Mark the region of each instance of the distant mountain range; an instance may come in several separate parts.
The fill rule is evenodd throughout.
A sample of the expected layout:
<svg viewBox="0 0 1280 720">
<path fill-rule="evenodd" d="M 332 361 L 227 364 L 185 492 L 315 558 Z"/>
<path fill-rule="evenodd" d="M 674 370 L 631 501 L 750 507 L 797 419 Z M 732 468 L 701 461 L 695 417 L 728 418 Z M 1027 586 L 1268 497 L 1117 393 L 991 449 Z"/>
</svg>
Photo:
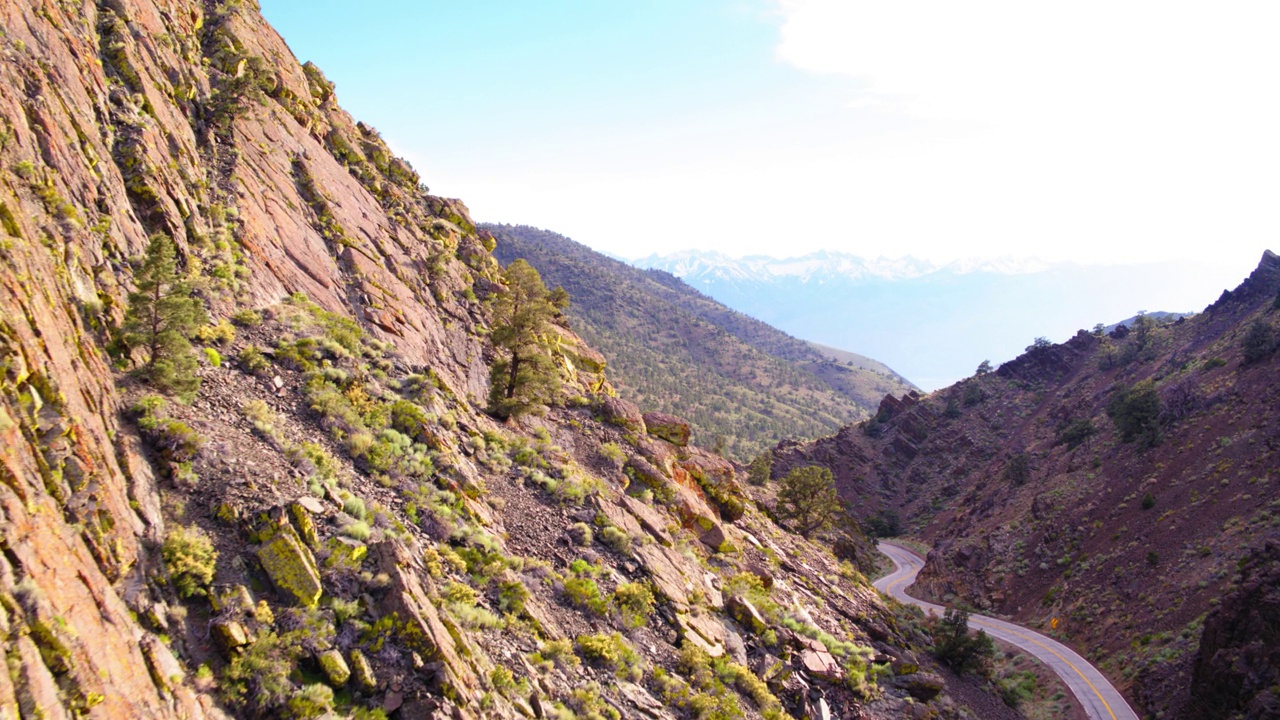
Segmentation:
<svg viewBox="0 0 1280 720">
<path fill-rule="evenodd" d="M 1213 300 L 1218 293 L 1205 283 L 1204 269 L 1187 262 L 1155 262 L 1137 266 L 1058 264 L 1032 259 L 963 260 L 943 265 L 915 258 L 871 259 L 830 251 L 783 259 L 759 256 L 736 258 L 713 252 L 687 251 L 669 255 L 654 255 L 631 262 L 638 267 L 667 271 L 726 305 L 798 337 L 877 358 L 929 391 L 970 375 L 982 360 L 1002 361 L 1016 356 L 1038 336 L 1062 340 L 1078 330 L 1132 315 L 1136 310 L 1155 307 L 1177 310 L 1185 303 L 1186 287 L 1205 287 L 1203 305 Z"/>
<path fill-rule="evenodd" d="M 484 225 L 498 240 L 494 254 L 504 265 L 522 257 L 539 270 L 548 286 L 562 285 L 572 297 L 569 314 L 574 330 L 607 357 L 610 377 L 618 384 L 621 394 L 646 408 L 686 415 L 704 445 L 720 445 L 727 454 L 745 460 L 786 437 L 817 437 L 874 412 L 885 394 L 901 395 L 915 387 L 886 365 L 863 355 L 804 342 L 709 298 L 670 273 L 660 270 L 639 270 L 560 235 L 528 226 Z"/>
</svg>

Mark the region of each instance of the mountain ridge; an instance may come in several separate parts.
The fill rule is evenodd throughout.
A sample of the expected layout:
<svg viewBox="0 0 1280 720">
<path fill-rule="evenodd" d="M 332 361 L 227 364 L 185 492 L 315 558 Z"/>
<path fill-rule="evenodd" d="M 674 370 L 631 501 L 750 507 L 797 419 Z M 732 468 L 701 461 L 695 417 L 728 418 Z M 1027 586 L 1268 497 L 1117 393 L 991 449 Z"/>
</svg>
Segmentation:
<svg viewBox="0 0 1280 720">
<path fill-rule="evenodd" d="M 1183 307 L 1187 299 L 1175 288 L 1204 288 L 1200 302 L 1209 303 L 1217 291 L 1205 277 L 1204 268 L 1182 261 L 1160 261 L 1136 266 L 1057 264 L 1012 259 L 935 265 L 913 260 L 911 272 L 883 271 L 866 271 L 842 272 L 839 262 L 861 263 L 857 258 L 827 253 L 804 256 L 805 273 L 769 274 L 739 260 L 722 258 L 728 265 L 665 267 L 717 301 L 806 340 L 852 350 L 881 360 L 924 389 L 937 389 L 966 376 L 984 359 L 997 362 L 1014 357 L 1036 337 L 1065 340 L 1077 330 L 1131 315 L 1136 307 Z M 760 267 L 776 260 L 764 259 L 751 261 Z M 687 257 L 708 257 L 699 252 Z"/>
<path fill-rule="evenodd" d="M 716 302 L 669 273 L 658 270 L 642 270 L 608 258 L 555 233 L 526 226 L 482 225 L 497 238 L 496 256 L 505 264 L 522 257 L 536 266 L 551 285 L 563 285 L 573 299 L 568 312 L 577 330 L 607 356 L 626 398 L 669 412 L 684 412 L 704 438 L 726 437 L 725 449 L 744 462 L 782 438 L 826 433 L 855 417 L 869 415 L 884 394 L 914 389 L 889 368 L 865 370 L 831 358 L 803 342 Z"/>
<path fill-rule="evenodd" d="M 321 69 L 298 60 L 251 0 L 106 0 L 81 4 L 0 0 L 0 531 L 0 632 L 9 671 L 0 674 L 0 716 L 49 719 L 390 717 L 435 720 L 650 717 L 657 720 L 858 716 L 888 720 L 924 707 L 941 717 L 1014 717 L 987 682 L 958 677 L 931 658 L 923 619 L 884 602 L 851 563 L 784 527 L 755 505 L 732 462 L 689 443 L 687 422 L 616 398 L 600 355 L 542 305 L 547 320 L 514 339 L 536 348 L 551 396 L 501 414 L 488 403 L 492 368 L 517 364 L 499 298 L 549 298 L 527 269 L 517 284 L 492 255 L 495 239 L 475 225 L 462 201 L 435 196 L 372 127 L 347 115 Z M 191 332 L 140 313 L 195 303 L 210 321 Z M 867 540 L 852 527 L 839 534 L 846 558 L 866 557 Z M 157 368 L 171 367 L 193 391 L 167 397 Z"/>
<path fill-rule="evenodd" d="M 1280 347 L 1275 338 L 1280 305 L 1280 259 L 1268 251 L 1248 278 L 1197 315 L 1166 324 L 1150 322 L 1100 335 L 1083 331 L 1063 344 L 1038 344 L 998 368 L 923 397 L 886 398 L 875 418 L 813 443 L 784 443 L 774 450 L 774 474 L 811 463 L 831 468 L 845 501 L 873 528 L 901 528 L 933 546 L 917 587 L 932 597 L 997 612 L 1069 640 L 1095 660 L 1148 714 L 1194 717 L 1206 687 L 1190 691 L 1192 675 L 1224 679 L 1226 657 L 1247 658 L 1248 673 L 1274 678 L 1277 668 L 1265 654 L 1250 654 L 1237 630 L 1258 618 L 1213 615 L 1213 632 L 1205 619 L 1222 597 L 1234 598 L 1238 564 L 1253 563 L 1260 574 L 1272 573 L 1270 548 L 1280 536 L 1275 461 L 1280 449 L 1280 426 L 1273 411 L 1280 388 Z M 1237 680 L 1212 692 L 1231 700 L 1214 711 L 1277 706 L 1266 688 Z M 1239 615 L 1248 602 L 1231 601 Z"/>
</svg>

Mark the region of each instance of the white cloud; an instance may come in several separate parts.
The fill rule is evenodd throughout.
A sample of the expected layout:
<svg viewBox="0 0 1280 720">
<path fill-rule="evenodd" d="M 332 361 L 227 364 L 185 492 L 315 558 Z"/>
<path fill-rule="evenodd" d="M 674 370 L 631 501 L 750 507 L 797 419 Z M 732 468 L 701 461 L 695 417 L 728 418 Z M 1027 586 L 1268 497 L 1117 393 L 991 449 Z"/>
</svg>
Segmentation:
<svg viewBox="0 0 1280 720">
<path fill-rule="evenodd" d="M 1069 255 L 1131 258 L 1157 253 L 1188 257 L 1203 254 L 1206 243 L 1256 257 L 1280 230 L 1275 199 L 1280 193 L 1280 44 L 1273 41 L 1280 24 L 1280 5 L 1269 3 L 1206 3 L 1079 0 L 1069 3 L 988 0 L 864 2 L 848 0 L 780 0 L 781 22 L 777 58 L 806 72 L 854 78 L 846 108 L 892 107 L 925 122 L 904 136 L 850 148 L 846 161 L 858 169 L 842 180 L 852 189 L 880 199 L 868 209 L 862 226 L 871 232 L 913 243 L 963 242 L 980 255 L 1017 251 L 1019 244 L 1071 244 Z M 904 213 L 897 224 L 888 221 L 886 207 Z M 916 252 L 938 256 L 938 248 Z"/>
</svg>

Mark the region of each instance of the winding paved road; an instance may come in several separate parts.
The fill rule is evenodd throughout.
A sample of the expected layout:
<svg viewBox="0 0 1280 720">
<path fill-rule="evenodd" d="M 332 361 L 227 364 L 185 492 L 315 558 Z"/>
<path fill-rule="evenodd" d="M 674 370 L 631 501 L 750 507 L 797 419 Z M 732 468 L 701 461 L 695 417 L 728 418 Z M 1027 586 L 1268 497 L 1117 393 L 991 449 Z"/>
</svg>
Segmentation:
<svg viewBox="0 0 1280 720">
<path fill-rule="evenodd" d="M 970 628 L 983 630 L 993 638 L 1014 645 L 1038 658 L 1055 672 L 1065 683 L 1092 720 L 1138 720 L 1138 716 L 1114 687 L 1098 670 L 1072 650 L 1052 639 L 1020 626 L 996 619 L 978 615 L 969 615 Z M 924 560 L 908 549 L 881 541 L 877 548 L 892 560 L 896 567 L 895 571 L 874 583 L 878 590 L 902 602 L 920 607 L 930 614 L 942 614 L 944 607 L 918 600 L 907 595 L 904 590 L 913 584 L 918 573 L 924 567 Z"/>
</svg>

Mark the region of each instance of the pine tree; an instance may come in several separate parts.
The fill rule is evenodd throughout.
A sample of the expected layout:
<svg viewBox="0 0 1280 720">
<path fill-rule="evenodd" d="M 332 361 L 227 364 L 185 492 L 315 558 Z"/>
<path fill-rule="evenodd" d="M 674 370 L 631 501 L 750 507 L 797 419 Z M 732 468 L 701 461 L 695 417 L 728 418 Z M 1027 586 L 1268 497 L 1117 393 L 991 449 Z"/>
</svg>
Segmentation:
<svg viewBox="0 0 1280 720">
<path fill-rule="evenodd" d="M 135 277 L 136 291 L 130 294 L 123 329 L 126 347 L 146 349 L 147 363 L 136 371 L 139 376 L 163 391 L 187 398 L 192 398 L 199 389 L 200 379 L 196 374 L 197 363 L 188 339 L 196 328 L 208 321 L 200 300 L 191 297 L 191 288 L 178 274 L 175 244 L 166 236 L 157 234 L 151 238 L 142 266 Z"/>
<path fill-rule="evenodd" d="M 547 339 L 552 321 L 557 315 L 557 302 L 567 304 L 567 296 L 553 298 L 546 288 L 538 272 L 524 260 L 520 259 L 513 262 L 505 271 L 507 291 L 498 295 L 493 304 L 493 326 L 491 337 L 500 355 L 491 368 L 490 411 L 500 417 L 508 417 L 538 410 L 557 401 L 560 393 L 560 376 L 549 348 Z"/>
<path fill-rule="evenodd" d="M 769 481 L 771 477 L 772 467 L 772 453 L 767 451 L 754 458 L 748 468 L 748 482 L 753 485 L 760 486 L 766 485 Z"/>
<path fill-rule="evenodd" d="M 783 519 L 791 523 L 798 533 L 807 538 L 817 531 L 829 526 L 840 510 L 840 504 L 831 471 L 825 467 L 810 466 L 794 469 L 781 479 L 779 485 L 777 514 Z"/>
<path fill-rule="evenodd" d="M 969 632 L 967 611 L 955 608 L 947 608 L 942 619 L 935 621 L 932 629 L 935 656 L 958 673 L 973 672 L 985 675 L 989 675 L 992 660 L 996 653 L 994 642 L 980 629 L 975 635 Z"/>
</svg>

